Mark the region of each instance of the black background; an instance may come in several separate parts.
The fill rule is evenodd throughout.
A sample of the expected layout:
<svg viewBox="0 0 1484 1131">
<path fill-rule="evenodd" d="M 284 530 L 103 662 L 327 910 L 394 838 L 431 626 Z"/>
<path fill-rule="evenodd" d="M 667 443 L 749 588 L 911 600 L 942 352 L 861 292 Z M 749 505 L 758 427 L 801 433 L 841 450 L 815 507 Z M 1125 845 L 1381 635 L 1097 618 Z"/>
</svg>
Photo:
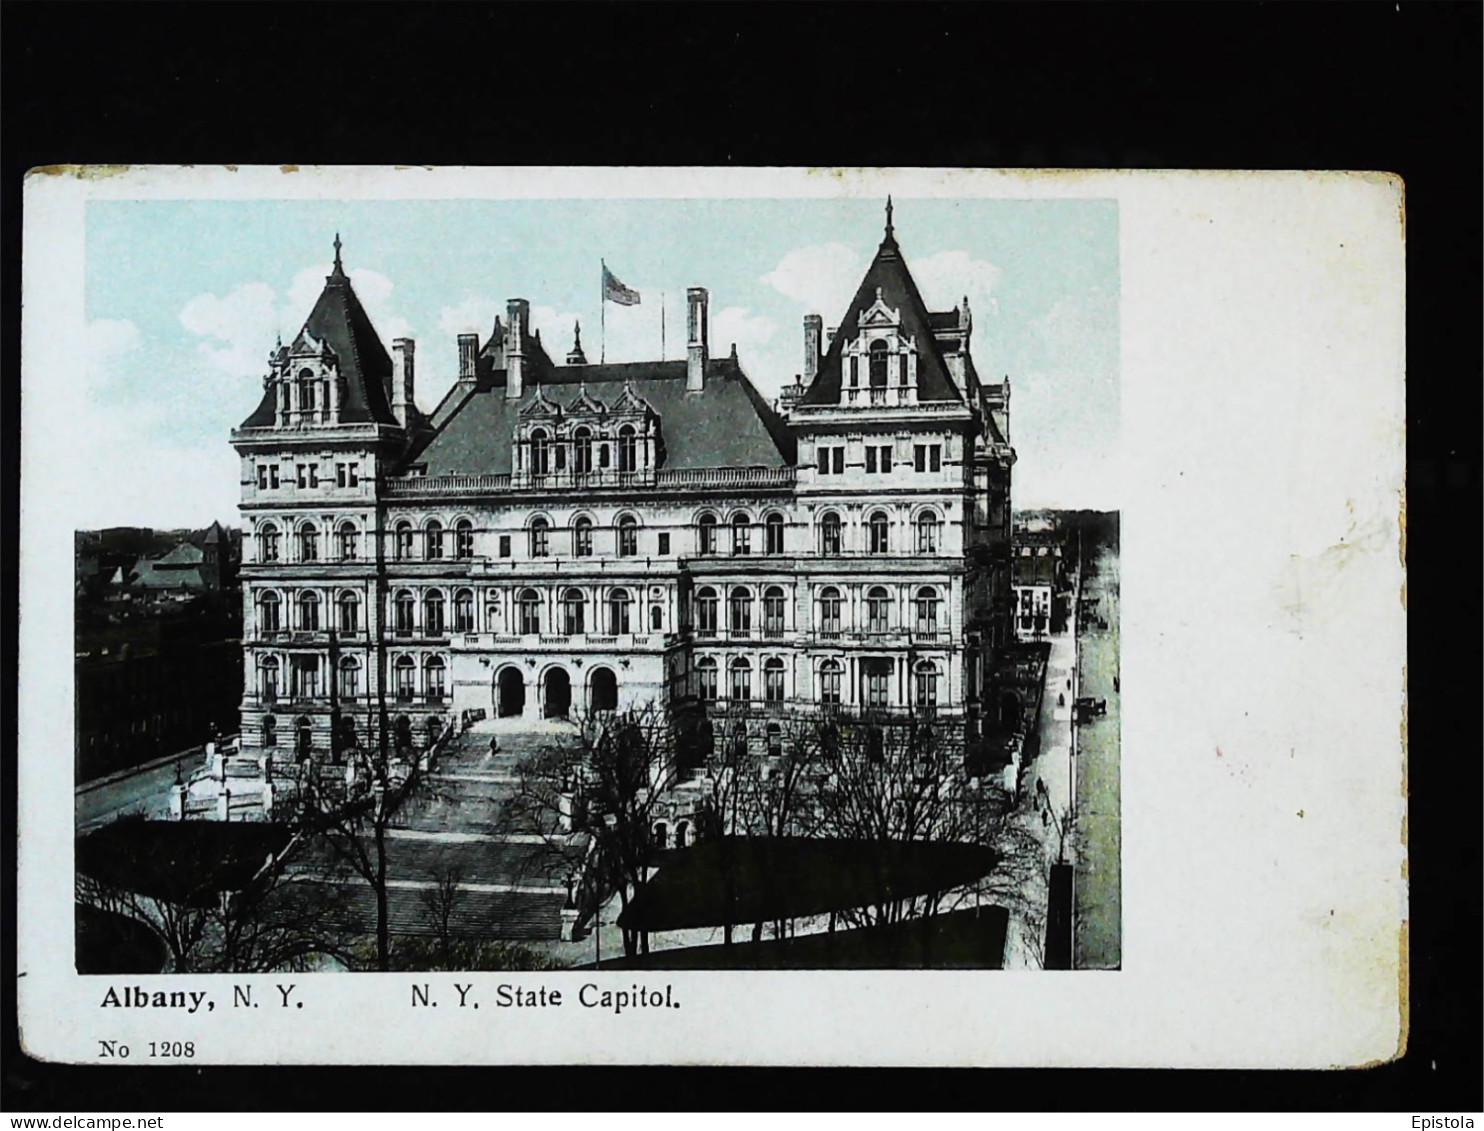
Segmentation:
<svg viewBox="0 0 1484 1131">
<path fill-rule="evenodd" d="M 52 163 L 595 164 L 1367 169 L 1400 173 L 1407 183 L 1410 709 L 1411 1032 L 1408 1056 L 1393 1064 L 1343 1072 L 859 1071 L 664 1069 L 98 1069 L 38 1064 L 17 1051 L 14 932 L 5 937 L 6 1044 L 0 1109 L 52 1113 L 100 1111 L 739 1108 L 1086 1110 L 1387 1110 L 1447 1113 L 1481 1109 L 1480 401 L 1481 11 L 1479 4 L 893 5 L 496 6 L 441 4 L 61 4 L 4 4 L 4 223 L 6 599 L 15 608 L 19 442 L 20 191 L 25 169 Z M 10 723 L 3 789 L 8 830 L 15 829 L 15 743 Z M 13 925 L 15 872 L 10 858 L 0 872 Z M 15 671 L 14 618 L 6 618 L 8 670 Z"/>
</svg>

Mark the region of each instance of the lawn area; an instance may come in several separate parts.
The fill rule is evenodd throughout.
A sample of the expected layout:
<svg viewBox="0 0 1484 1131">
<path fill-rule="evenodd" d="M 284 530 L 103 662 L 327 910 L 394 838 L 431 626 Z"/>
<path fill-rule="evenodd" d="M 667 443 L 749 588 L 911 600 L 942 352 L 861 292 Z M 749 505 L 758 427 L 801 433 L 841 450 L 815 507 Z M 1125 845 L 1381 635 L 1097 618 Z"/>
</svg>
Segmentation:
<svg viewBox="0 0 1484 1131">
<path fill-rule="evenodd" d="M 992 871 L 999 859 L 992 849 L 958 842 L 825 840 L 802 838 L 746 838 L 724 837 L 664 855 L 656 875 L 633 898 L 617 921 L 621 927 L 651 932 L 793 919 L 944 892 L 970 884 Z"/>
<path fill-rule="evenodd" d="M 787 939 L 659 950 L 649 954 L 603 961 L 601 969 L 635 970 L 736 969 L 780 970 L 795 969 L 999 969 L 1002 965 L 1008 913 L 1001 907 L 980 907 L 881 927 L 813 934 Z"/>
</svg>

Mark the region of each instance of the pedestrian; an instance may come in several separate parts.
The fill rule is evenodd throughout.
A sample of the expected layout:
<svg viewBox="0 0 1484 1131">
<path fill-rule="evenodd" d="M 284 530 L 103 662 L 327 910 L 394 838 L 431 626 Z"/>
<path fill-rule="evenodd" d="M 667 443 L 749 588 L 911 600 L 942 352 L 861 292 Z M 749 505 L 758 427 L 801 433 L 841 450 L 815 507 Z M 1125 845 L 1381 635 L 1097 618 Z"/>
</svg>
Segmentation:
<svg viewBox="0 0 1484 1131">
<path fill-rule="evenodd" d="M 496 736 L 492 736 L 489 745 L 489 752 L 491 757 L 495 756 L 498 752 L 498 740 Z"/>
</svg>

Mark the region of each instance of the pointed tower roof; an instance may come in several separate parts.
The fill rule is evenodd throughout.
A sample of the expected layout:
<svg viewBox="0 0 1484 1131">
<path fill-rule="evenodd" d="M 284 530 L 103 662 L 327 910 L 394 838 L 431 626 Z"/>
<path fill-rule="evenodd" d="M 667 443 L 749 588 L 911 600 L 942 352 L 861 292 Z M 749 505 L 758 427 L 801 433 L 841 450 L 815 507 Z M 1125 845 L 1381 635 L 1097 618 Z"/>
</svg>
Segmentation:
<svg viewBox="0 0 1484 1131">
<path fill-rule="evenodd" d="M 342 422 L 397 424 L 389 406 L 392 371 L 391 359 L 353 289 L 341 259 L 341 242 L 337 231 L 334 244 L 335 254 L 332 270 L 319 297 L 289 350 L 292 355 L 327 350 L 336 357 L 346 390 L 339 409 Z M 268 387 L 259 406 L 243 427 L 271 425 L 274 418 L 274 391 Z"/>
<path fill-rule="evenodd" d="M 900 313 L 902 335 L 915 339 L 918 352 L 918 401 L 962 402 L 962 398 L 954 384 L 932 330 L 932 318 L 909 270 L 894 235 L 893 206 L 888 196 L 884 236 L 876 254 L 838 328 L 813 382 L 799 400 L 806 405 L 839 404 L 841 397 L 843 347 L 857 336 L 860 318 L 879 301 Z"/>
</svg>

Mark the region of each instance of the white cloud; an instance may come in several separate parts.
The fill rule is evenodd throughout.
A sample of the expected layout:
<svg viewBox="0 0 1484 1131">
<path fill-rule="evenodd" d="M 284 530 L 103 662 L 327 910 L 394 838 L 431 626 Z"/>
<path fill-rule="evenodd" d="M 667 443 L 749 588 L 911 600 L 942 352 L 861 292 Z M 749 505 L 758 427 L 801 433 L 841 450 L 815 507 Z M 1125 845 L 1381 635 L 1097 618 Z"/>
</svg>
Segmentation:
<svg viewBox="0 0 1484 1131">
<path fill-rule="evenodd" d="M 855 250 L 842 242 L 800 248 L 786 254 L 775 269 L 762 277 L 763 281 L 784 295 L 797 301 L 809 311 L 820 313 L 828 323 L 843 314 L 862 278 L 865 268 Z"/>
<path fill-rule="evenodd" d="M 438 328 L 444 335 L 453 338 L 462 333 L 479 333 L 482 339 L 492 329 L 496 315 L 503 311 L 503 305 L 494 299 L 480 296 L 467 296 L 456 305 L 444 307 L 439 313 Z"/>
<path fill-rule="evenodd" d="M 383 343 L 389 351 L 391 343 L 395 338 L 411 336 L 411 323 L 398 313 L 393 297 L 394 284 L 387 276 L 373 269 L 359 266 L 352 272 L 348 272 L 354 290 Z M 287 291 L 284 304 L 279 313 L 279 328 L 286 341 L 296 334 L 311 311 L 331 270 L 330 265 L 306 267 L 296 274 Z"/>
<path fill-rule="evenodd" d="M 208 293 L 196 296 L 186 303 L 179 315 L 180 322 L 187 330 L 208 340 L 197 343 L 197 354 L 214 369 L 227 375 L 237 377 L 262 373 L 266 368 L 266 355 L 273 344 L 276 321 L 273 289 L 263 282 L 237 285 L 223 297 Z"/>
<path fill-rule="evenodd" d="M 712 315 L 710 331 L 711 348 L 717 355 L 730 350 L 732 343 L 736 344 L 740 355 L 747 355 L 750 350 L 766 347 L 773 341 L 777 327 L 773 320 L 763 315 L 754 315 L 745 307 L 727 307 Z"/>
</svg>

